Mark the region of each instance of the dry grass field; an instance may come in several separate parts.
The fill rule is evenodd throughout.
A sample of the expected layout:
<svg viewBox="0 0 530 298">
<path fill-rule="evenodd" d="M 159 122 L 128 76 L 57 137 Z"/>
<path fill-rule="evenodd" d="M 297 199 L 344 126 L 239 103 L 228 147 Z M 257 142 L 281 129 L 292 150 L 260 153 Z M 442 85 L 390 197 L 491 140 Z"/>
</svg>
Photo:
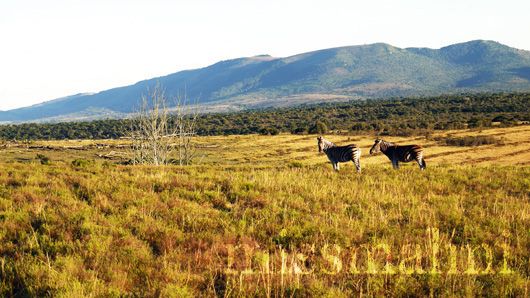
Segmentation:
<svg viewBox="0 0 530 298">
<path fill-rule="evenodd" d="M 419 144 L 426 148 L 426 155 L 430 165 L 468 165 L 472 164 L 487 165 L 530 165 L 530 126 L 520 126 L 508 128 L 496 128 L 481 130 L 460 130 L 439 132 L 427 137 L 423 136 L 403 137 L 382 137 L 383 139 L 400 144 Z M 317 154 L 316 135 L 298 135 L 284 134 L 275 136 L 247 135 L 197 137 L 199 157 L 195 160 L 197 164 L 203 166 L 215 165 L 253 167 L 282 166 L 291 162 L 296 162 L 306 166 L 312 166 L 327 163 L 326 156 Z M 67 162 L 77 158 L 96 160 L 106 160 L 105 156 L 109 156 L 111 160 L 127 159 L 127 140 L 64 140 L 62 141 L 36 141 L 25 144 L 4 144 L 0 160 L 5 162 L 14 161 L 28 161 L 34 159 L 36 154 L 40 153 L 45 154 L 55 161 Z M 330 135 L 326 138 L 339 145 L 353 143 L 362 147 L 362 165 L 385 164 L 389 162 L 383 154 L 369 156 L 369 150 L 374 140 L 374 136 Z M 499 140 L 501 144 L 494 144 L 479 146 L 443 146 L 435 138 L 458 137 L 465 136 L 491 136 Z"/>
<path fill-rule="evenodd" d="M 356 143 L 362 147 L 362 174 L 355 174 L 353 164 L 343 164 L 340 172 L 334 172 L 325 155 L 317 153 L 316 135 L 239 136 L 197 137 L 199 156 L 195 165 L 186 167 L 172 166 L 153 167 L 127 165 L 127 140 L 38 141 L 24 144 L 0 143 L 0 292 L 2 296 L 120 297 L 124 296 L 171 297 L 218 296 L 242 297 L 253 296 L 265 297 L 436 296 L 529 296 L 530 285 L 530 126 L 482 130 L 443 131 L 426 136 L 384 138 L 400 144 L 424 145 L 427 170 L 422 173 L 414 163 L 402 164 L 401 170 L 393 170 L 389 161 L 381 154 L 370 156 L 368 152 L 375 136 L 327 135 L 328 139 L 338 144 Z M 489 135 L 490 144 L 475 146 L 445 146 L 443 140 Z"/>
<path fill-rule="evenodd" d="M 385 139 L 400 144 L 419 144 L 426 148 L 426 155 L 430 165 L 452 165 L 456 164 L 467 165 L 473 164 L 490 165 L 530 165 L 530 126 L 525 126 L 510 128 L 502 128 L 479 131 L 475 130 L 450 131 L 434 134 L 428 139 L 424 136 L 408 137 L 381 137 Z M 198 140 L 204 148 L 205 157 L 204 162 L 222 165 L 232 165 L 275 166 L 295 161 L 307 166 L 328 163 L 324 155 L 317 155 L 316 136 L 312 135 L 305 136 L 289 135 L 282 135 L 270 137 L 252 135 L 248 136 L 237 136 L 205 137 Z M 338 145 L 354 143 L 362 147 L 362 165 L 389 164 L 387 158 L 382 154 L 370 156 L 369 150 L 374 140 L 374 136 L 347 136 L 331 135 L 326 137 Z M 434 138 L 473 136 L 492 136 L 501 140 L 503 144 L 463 147 L 441 146 Z"/>
</svg>

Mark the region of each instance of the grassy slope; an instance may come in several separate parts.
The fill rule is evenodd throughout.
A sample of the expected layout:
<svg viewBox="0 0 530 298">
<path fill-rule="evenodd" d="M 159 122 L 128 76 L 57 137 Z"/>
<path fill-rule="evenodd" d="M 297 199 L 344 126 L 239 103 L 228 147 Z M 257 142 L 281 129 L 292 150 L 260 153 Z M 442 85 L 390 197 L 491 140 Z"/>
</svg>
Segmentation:
<svg viewBox="0 0 530 298">
<path fill-rule="evenodd" d="M 147 296 L 298 294 L 314 296 L 368 294 L 528 296 L 530 269 L 530 126 L 476 131 L 450 131 L 455 136 L 486 134 L 504 138 L 504 145 L 486 145 L 480 147 L 447 147 L 425 138 L 391 139 L 401 143 L 418 143 L 426 147 L 428 171 L 421 173 L 413 164 L 405 165 L 400 171 L 393 171 L 384 156 L 367 156 L 372 136 L 329 136 L 338 143 L 361 144 L 364 154 L 362 175 L 353 174 L 353 166 L 345 164 L 340 173 L 333 173 L 325 157 L 317 154 L 315 136 L 232 136 L 199 138 L 204 156 L 201 165 L 186 168 L 122 166 L 96 158 L 98 154 L 122 150 L 113 148 L 83 150 L 4 149 L 0 157 L 0 291 L 4 295 L 117 295 L 126 293 Z M 431 266 L 429 228 L 439 228 L 441 274 L 346 274 L 351 268 L 349 263 L 355 251 L 358 256 L 357 268 L 364 273 L 368 267 L 365 247 L 372 249 L 386 243 L 390 249 L 390 254 L 375 250 L 373 256 L 381 273 L 386 259 L 397 269 L 401 261 L 410 269 L 417 265 L 413 257 L 417 244 L 419 248 L 419 266 L 428 271 Z M 245 251 L 254 258 L 248 259 L 256 273 L 260 268 L 263 252 L 269 252 L 277 273 L 281 263 L 281 248 L 286 248 L 291 265 L 293 253 L 303 253 L 307 258 L 303 269 L 314 269 L 314 273 L 296 279 L 291 275 L 265 274 L 241 276 L 239 274 L 226 274 L 228 257 L 234 249 L 234 264 L 230 267 L 238 272 L 246 268 Z M 492 249 L 492 267 L 496 274 L 463 274 L 470 267 L 466 245 L 475 250 L 477 270 L 484 270 L 487 257 L 477 246 L 486 245 Z M 342 264 L 342 275 L 329 275 L 322 272 L 333 269 L 332 258 L 326 258 L 326 246 L 329 245 L 327 257 L 337 255 L 333 245 L 339 245 Z M 459 274 L 450 275 L 450 244 L 455 246 Z M 91 144 L 87 141 L 43 142 L 56 148 Z M 41 165 L 35 160 L 36 153 L 44 153 L 51 158 L 51 165 Z M 510 251 L 507 265 L 515 273 L 503 274 L 503 251 Z M 70 163 L 77 158 L 93 159 L 88 165 L 75 166 Z M 116 145 L 116 141 L 99 142 Z"/>
</svg>

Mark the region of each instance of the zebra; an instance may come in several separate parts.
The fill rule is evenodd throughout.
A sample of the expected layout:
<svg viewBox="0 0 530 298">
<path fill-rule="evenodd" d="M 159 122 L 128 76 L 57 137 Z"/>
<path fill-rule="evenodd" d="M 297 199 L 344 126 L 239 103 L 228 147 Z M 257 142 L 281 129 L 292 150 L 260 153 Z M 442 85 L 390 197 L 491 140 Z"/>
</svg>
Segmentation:
<svg viewBox="0 0 530 298">
<path fill-rule="evenodd" d="M 353 144 L 348 145 L 344 146 L 337 146 L 333 143 L 325 139 L 321 136 L 317 137 L 318 143 L 318 147 L 319 153 L 324 152 L 327 156 L 331 163 L 335 171 L 340 171 L 339 162 L 345 162 L 352 161 L 354 164 L 358 173 L 362 172 L 361 171 L 361 166 L 360 162 L 361 150 L 357 145 Z"/>
<path fill-rule="evenodd" d="M 426 167 L 426 163 L 423 157 L 423 148 L 418 145 L 397 145 L 393 143 L 385 141 L 381 139 L 376 139 L 374 144 L 370 150 L 370 155 L 380 152 L 384 153 L 390 160 L 392 163 L 394 169 L 399 169 L 399 162 L 409 162 L 415 160 L 418 164 L 421 170 L 424 170 Z"/>
</svg>

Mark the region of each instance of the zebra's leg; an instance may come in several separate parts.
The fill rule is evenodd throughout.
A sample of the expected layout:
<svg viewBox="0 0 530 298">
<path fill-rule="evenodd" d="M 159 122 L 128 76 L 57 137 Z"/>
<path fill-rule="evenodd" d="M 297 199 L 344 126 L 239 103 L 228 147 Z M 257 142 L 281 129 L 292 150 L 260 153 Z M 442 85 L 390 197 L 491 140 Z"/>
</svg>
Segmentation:
<svg viewBox="0 0 530 298">
<path fill-rule="evenodd" d="M 394 169 L 399 169 L 399 163 L 397 159 L 394 159 L 393 158 L 392 163 Z"/>
<path fill-rule="evenodd" d="M 419 166 L 420 170 L 424 170 L 426 168 L 426 164 L 424 159 L 421 156 L 416 159 L 416 160 Z"/>
<path fill-rule="evenodd" d="M 338 162 L 336 164 L 336 171 L 339 171 L 340 170 L 340 166 Z"/>
<path fill-rule="evenodd" d="M 360 160 L 358 159 L 354 159 L 356 160 L 352 160 L 355 166 L 358 173 L 361 173 L 361 167 Z"/>
</svg>

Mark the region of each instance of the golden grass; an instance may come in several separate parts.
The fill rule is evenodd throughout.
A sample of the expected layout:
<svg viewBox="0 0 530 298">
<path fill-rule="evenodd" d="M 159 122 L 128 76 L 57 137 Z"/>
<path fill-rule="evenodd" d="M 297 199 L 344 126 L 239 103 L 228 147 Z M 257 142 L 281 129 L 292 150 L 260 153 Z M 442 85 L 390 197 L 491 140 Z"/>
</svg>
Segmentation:
<svg viewBox="0 0 530 298">
<path fill-rule="evenodd" d="M 406 137 L 383 137 L 383 139 L 401 144 L 418 144 L 424 146 L 428 165 L 461 164 L 530 165 L 530 126 L 519 126 L 508 128 L 496 128 L 480 130 L 468 130 L 446 131 L 434 133 L 428 138 L 420 136 Z M 284 134 L 276 136 L 269 136 L 253 135 L 197 137 L 200 155 L 196 162 L 204 165 L 208 165 L 273 166 L 279 165 L 283 162 L 297 161 L 305 165 L 314 165 L 328 163 L 324 154 L 317 154 L 316 135 L 297 135 Z M 127 153 L 128 140 L 66 140 L 64 141 L 37 141 L 26 144 L 13 145 L 3 150 L 0 161 L 25 160 L 32 159 L 38 153 L 44 153 L 56 160 L 65 161 L 75 158 L 102 159 L 99 157 L 111 152 L 122 153 Z M 363 135 L 328 135 L 327 138 L 339 145 L 354 143 L 362 147 L 362 165 L 381 164 L 388 164 L 387 158 L 383 155 L 369 156 L 369 150 L 375 137 Z M 462 147 L 442 146 L 433 139 L 437 138 L 475 135 L 492 136 L 503 140 L 504 144 L 487 145 L 474 147 Z M 31 149 L 40 146 L 45 146 L 56 150 Z M 101 148 L 93 148 L 97 143 Z"/>
<path fill-rule="evenodd" d="M 295 135 L 203 137 L 197 138 L 202 158 L 200 164 L 187 167 L 126 166 L 100 157 L 112 151 L 126 151 L 124 140 L 34 142 L 30 144 L 8 144 L 0 156 L 0 293 L 5 296 L 160 296 L 164 297 L 221 296 L 448 296 L 527 296 L 530 285 L 530 208 L 529 125 L 511 128 L 441 132 L 429 137 L 386 138 L 401 144 L 417 143 L 424 146 L 428 169 L 422 173 L 413 163 L 403 165 L 399 171 L 394 171 L 384 155 L 368 156 L 374 136 L 326 136 L 337 144 L 358 143 L 363 149 L 363 174 L 354 173 L 353 164 L 345 164 L 339 173 L 333 172 L 325 155 L 317 153 L 316 136 Z M 440 146 L 433 138 L 446 136 L 491 135 L 503 139 L 503 144 L 469 147 Z M 52 162 L 41 166 L 36 153 L 47 155 Z M 86 162 L 71 164 L 74 159 L 86 159 Z"/>
<path fill-rule="evenodd" d="M 401 144 L 418 144 L 425 147 L 425 154 L 428 165 L 455 164 L 471 164 L 524 165 L 530 164 L 530 125 L 510 128 L 498 128 L 480 131 L 474 130 L 452 131 L 435 133 L 428 139 L 420 136 L 410 137 L 383 137 L 384 139 Z M 306 165 L 314 165 L 328 162 L 324 155 L 317 154 L 316 135 L 302 136 L 286 134 L 272 137 L 254 135 L 244 136 L 214 137 L 201 137 L 198 142 L 208 147 L 203 150 L 207 157 L 203 160 L 206 164 L 210 162 L 220 164 L 240 164 L 253 163 L 261 165 L 276 165 L 280 162 L 296 161 Z M 369 156 L 369 150 L 373 144 L 374 136 L 351 136 L 329 135 L 327 138 L 339 145 L 354 143 L 362 147 L 362 165 L 381 164 L 388 164 L 389 162 L 385 156 L 381 154 L 374 156 Z M 490 135 L 504 139 L 505 145 L 490 145 L 474 147 L 461 147 L 441 146 L 433 139 L 437 137 L 454 136 L 473 136 L 476 135 Z"/>
</svg>

